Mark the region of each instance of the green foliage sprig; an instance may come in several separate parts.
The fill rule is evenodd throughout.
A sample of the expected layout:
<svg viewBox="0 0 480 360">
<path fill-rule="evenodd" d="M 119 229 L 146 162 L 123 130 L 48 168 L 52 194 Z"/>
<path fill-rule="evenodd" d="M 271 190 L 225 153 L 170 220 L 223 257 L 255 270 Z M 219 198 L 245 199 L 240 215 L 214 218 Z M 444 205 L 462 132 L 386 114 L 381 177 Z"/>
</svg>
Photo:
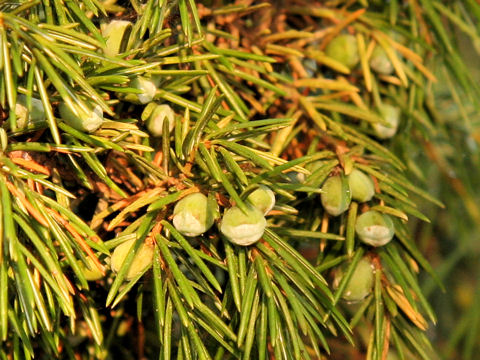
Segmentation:
<svg viewBox="0 0 480 360">
<path fill-rule="evenodd" d="M 334 1 L 322 2 L 287 1 L 276 7 L 268 2 L 211 5 L 184 0 L 112 1 L 41 0 L 0 4 L 0 101 L 3 123 L 0 129 L 0 337 L 3 358 L 32 358 L 36 354 L 58 358 L 89 358 L 234 359 L 321 359 L 343 353 L 365 355 L 367 359 L 384 359 L 390 351 L 403 359 L 437 357 L 424 331 L 437 319 L 418 282 L 420 268 L 441 283 L 410 232 L 411 217 L 430 222 L 412 196 L 440 207 L 444 205 L 416 182 L 424 175 L 411 157 L 409 146 L 437 151 L 430 141 L 449 131 L 435 114 L 433 87 L 443 70 L 451 86 L 449 92 L 463 111 L 459 91 L 475 106 L 479 88 L 466 73 L 466 67 L 441 19 L 478 41 L 477 29 L 472 25 L 480 12 L 474 2 L 444 5 L 441 1 L 399 2 Z M 275 193 L 276 203 L 266 215 L 266 227 L 260 240 L 250 246 L 233 245 L 221 230 L 221 216 L 234 205 L 246 215 L 251 207 L 247 197 L 262 185 Z M 199 236 L 189 236 L 172 225 L 175 205 L 189 195 L 203 193 L 215 213 Z M 386 218 L 395 239 L 375 248 L 361 242 L 355 230 L 358 217 L 369 210 Z M 370 264 L 374 279 L 367 296 L 354 304 L 348 301 L 359 262 Z M 374 188 L 368 197 L 351 199 L 349 175 L 361 171 L 362 185 Z M 335 54 L 346 35 L 353 61 Z M 324 202 L 341 201 L 342 212 L 329 212 Z M 333 178 L 340 179 L 341 187 L 324 186 Z M 341 267 L 343 275 L 336 285 L 332 279 Z M 156 128 L 149 125 L 159 114 L 161 121 Z M 120 261 L 111 254 L 123 247 Z M 472 129 L 465 115 L 465 133 Z M 129 334 L 128 345 L 121 342 Z"/>
</svg>

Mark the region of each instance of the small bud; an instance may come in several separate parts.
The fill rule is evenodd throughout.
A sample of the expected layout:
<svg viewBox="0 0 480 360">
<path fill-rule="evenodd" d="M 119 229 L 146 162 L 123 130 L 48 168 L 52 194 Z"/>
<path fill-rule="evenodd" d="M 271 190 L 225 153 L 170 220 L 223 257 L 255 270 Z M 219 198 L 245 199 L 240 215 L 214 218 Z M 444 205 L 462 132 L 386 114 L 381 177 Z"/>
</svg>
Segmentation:
<svg viewBox="0 0 480 360">
<path fill-rule="evenodd" d="M 347 34 L 343 34 L 337 36 L 329 42 L 325 50 L 326 55 L 331 58 L 341 63 L 351 69 L 356 66 L 359 61 L 358 47 L 356 38 L 352 35 Z"/>
<path fill-rule="evenodd" d="M 290 182 L 294 184 L 301 184 L 305 182 L 306 178 L 304 173 L 302 173 L 295 171 L 291 171 L 285 174 Z"/>
<path fill-rule="evenodd" d="M 42 122 L 46 120 L 45 110 L 43 104 L 41 100 L 35 98 L 31 98 L 31 111 L 28 111 L 27 104 L 27 99 L 25 95 L 19 95 L 17 98 L 17 102 L 15 108 L 15 113 L 17 121 L 17 127 L 21 129 L 38 122 Z"/>
<path fill-rule="evenodd" d="M 78 264 L 84 276 L 87 281 L 94 281 L 99 280 L 104 277 L 104 275 L 97 267 L 93 260 L 89 257 L 88 256 L 87 261 L 88 266 L 87 266 L 80 260 L 78 260 Z"/>
<path fill-rule="evenodd" d="M 77 115 L 71 110 L 69 106 L 62 102 L 59 106 L 60 117 L 69 125 L 76 129 L 81 131 L 85 131 L 90 133 L 95 131 L 102 125 L 103 121 L 103 112 L 100 106 L 96 104 L 93 104 L 93 108 L 89 105 L 89 111 L 87 111 L 82 107 L 76 106 Z"/>
<path fill-rule="evenodd" d="M 142 243 L 138 249 L 125 277 L 126 280 L 130 280 L 136 277 L 151 265 L 153 261 L 154 250 L 154 246 Z M 133 246 L 136 240 L 132 239 L 124 242 L 116 247 L 111 257 L 111 268 L 114 272 L 118 272 L 121 268 L 128 254 L 133 250 Z"/>
<path fill-rule="evenodd" d="M 153 81 L 143 77 L 138 76 L 130 82 L 130 86 L 139 90 L 143 92 L 139 94 L 130 94 L 126 96 L 126 100 L 136 103 L 144 104 L 148 103 L 152 101 L 156 93 L 157 89 Z"/>
<path fill-rule="evenodd" d="M 186 196 L 177 203 L 174 209 L 173 224 L 180 233 L 186 236 L 194 237 L 202 234 L 208 230 L 213 224 L 218 212 L 218 208 L 216 204 L 211 201 L 202 193 L 195 193 Z"/>
<path fill-rule="evenodd" d="M 377 137 L 381 139 L 385 139 L 390 138 L 394 136 L 398 128 L 400 116 L 400 109 L 391 105 L 387 104 L 382 104 L 379 108 L 380 116 L 390 125 L 388 126 L 378 123 L 374 123 L 373 126 Z"/>
<path fill-rule="evenodd" d="M 314 59 L 310 58 L 304 58 L 302 62 L 303 64 L 303 66 L 307 73 L 309 78 L 315 78 L 318 71 L 318 67 L 317 63 Z"/>
<path fill-rule="evenodd" d="M 163 104 L 159 105 L 157 104 L 151 112 L 146 122 L 147 130 L 155 137 L 160 137 L 163 132 L 163 124 L 166 119 L 169 125 L 169 131 L 171 132 L 175 125 L 175 114 L 171 107 L 167 104 Z"/>
<path fill-rule="evenodd" d="M 360 215 L 356 220 L 355 229 L 357 234 L 361 241 L 372 246 L 377 247 L 382 246 L 388 243 L 393 239 L 394 233 L 394 225 L 392 220 L 389 215 L 372 210 L 370 210 Z"/>
<path fill-rule="evenodd" d="M 333 216 L 337 216 L 341 214 L 347 210 L 351 202 L 351 193 L 348 181 L 344 176 L 337 175 L 328 178 L 324 183 L 322 188 L 321 199 L 322 204 L 325 210 L 328 213 Z"/>
<path fill-rule="evenodd" d="M 376 46 L 373 51 L 369 62 L 372 69 L 376 72 L 380 74 L 386 75 L 390 75 L 394 69 L 392 64 L 384 49 L 380 46 Z"/>
<path fill-rule="evenodd" d="M 242 246 L 248 246 L 258 241 L 262 237 L 267 223 L 263 213 L 259 210 L 251 205 L 247 204 L 247 212 L 245 213 L 237 206 L 232 207 L 225 211 L 220 224 L 220 230 L 227 239 L 233 243 Z"/>
<path fill-rule="evenodd" d="M 371 200 L 375 193 L 375 189 L 373 181 L 370 177 L 361 171 L 357 169 L 353 169 L 349 176 L 348 175 L 349 184 L 352 196 L 353 199 L 359 202 L 366 202 Z"/>
<path fill-rule="evenodd" d="M 132 28 L 132 24 L 130 21 L 120 20 L 114 20 L 103 26 L 101 31 L 104 38 L 106 38 L 106 46 L 104 49 L 105 54 L 109 56 L 115 56 L 125 51 L 130 35 Z"/>
<path fill-rule="evenodd" d="M 264 185 L 260 185 L 258 188 L 248 195 L 247 200 L 250 203 L 256 208 L 263 212 L 264 216 L 274 207 L 275 203 L 275 195 L 273 191 L 268 187 Z"/>
<path fill-rule="evenodd" d="M 368 258 L 364 257 L 358 262 L 356 267 L 353 272 L 352 276 L 346 286 L 341 298 L 349 302 L 358 302 L 362 300 L 372 292 L 374 281 L 374 268 Z M 346 270 L 347 265 L 339 267 L 335 272 L 335 276 L 333 284 L 334 288 L 338 288 Z"/>
</svg>

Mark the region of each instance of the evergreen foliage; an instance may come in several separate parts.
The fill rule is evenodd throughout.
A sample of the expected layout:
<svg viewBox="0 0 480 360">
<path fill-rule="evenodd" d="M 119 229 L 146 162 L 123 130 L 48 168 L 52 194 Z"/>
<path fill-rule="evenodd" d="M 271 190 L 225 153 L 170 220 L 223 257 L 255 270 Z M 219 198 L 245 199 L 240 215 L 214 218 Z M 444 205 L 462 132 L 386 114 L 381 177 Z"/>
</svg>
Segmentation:
<svg viewBox="0 0 480 360">
<path fill-rule="evenodd" d="M 457 2 L 434 0 L 223 1 L 163 0 L 17 0 L 0 2 L 0 198 L 0 354 L 2 359 L 62 358 L 69 359 L 346 359 L 436 359 L 444 356 L 471 359 L 479 349 L 480 291 L 465 295 L 463 315 L 454 320 L 441 315 L 438 327 L 435 309 L 454 313 L 457 305 L 430 303 L 437 289 L 451 300 L 456 272 L 478 271 L 475 224 L 480 223 L 480 210 L 476 201 L 478 182 L 477 113 L 480 90 L 468 59 L 480 43 L 480 5 L 472 0 Z M 455 331 L 447 343 L 445 330 L 453 320 Z M 458 270 L 454 267 L 465 257 L 471 261 Z"/>
</svg>

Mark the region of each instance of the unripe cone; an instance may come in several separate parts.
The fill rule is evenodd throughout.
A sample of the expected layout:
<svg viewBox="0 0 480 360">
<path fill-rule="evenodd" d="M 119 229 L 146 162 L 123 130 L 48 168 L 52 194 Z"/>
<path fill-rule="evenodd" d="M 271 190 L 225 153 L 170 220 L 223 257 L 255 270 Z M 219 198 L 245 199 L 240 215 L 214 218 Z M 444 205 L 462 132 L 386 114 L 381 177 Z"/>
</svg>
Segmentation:
<svg viewBox="0 0 480 360">
<path fill-rule="evenodd" d="M 33 124 L 37 122 L 41 122 L 46 120 L 45 110 L 43 104 L 41 100 L 35 98 L 31 98 L 31 109 L 29 112 L 27 106 L 27 100 L 25 95 L 19 95 L 17 98 L 17 102 L 15 108 L 15 113 L 16 117 L 17 127 L 21 129 Z"/>
<path fill-rule="evenodd" d="M 186 196 L 177 203 L 174 209 L 173 225 L 183 235 L 192 237 L 200 235 L 207 231 L 213 224 L 219 209 L 216 204 L 213 204 L 203 193 L 195 193 Z"/>
<path fill-rule="evenodd" d="M 266 215 L 275 205 L 275 195 L 273 191 L 268 187 L 264 185 L 260 185 L 258 188 L 248 195 L 247 200 L 248 202 L 261 211 Z"/>
<path fill-rule="evenodd" d="M 336 175 L 331 177 L 327 178 L 322 187 L 321 200 L 323 206 L 325 210 L 329 214 L 333 216 L 337 216 L 341 214 L 347 210 L 351 202 L 351 193 L 348 181 L 344 176 Z"/>
<path fill-rule="evenodd" d="M 341 298 L 349 302 L 357 302 L 362 300 L 372 292 L 374 281 L 374 268 L 368 258 L 364 257 L 358 263 L 353 272 L 352 276 L 346 286 Z M 336 270 L 333 287 L 337 289 L 343 277 L 346 269 L 346 265 Z"/>
<path fill-rule="evenodd" d="M 356 221 L 355 228 L 357 234 L 361 241 L 369 245 L 377 247 L 385 245 L 393 239 L 394 233 L 394 225 L 392 220 L 389 215 L 378 212 L 373 210 L 369 210 L 358 217 Z"/>
<path fill-rule="evenodd" d="M 359 202 L 366 202 L 371 200 L 375 193 L 375 189 L 373 181 L 370 177 L 361 171 L 357 169 L 353 169 L 349 176 L 348 175 L 349 184 L 352 196 L 353 199 Z"/>
<path fill-rule="evenodd" d="M 163 104 L 159 105 L 157 104 L 151 113 L 146 122 L 147 129 L 153 136 L 158 137 L 162 136 L 163 130 L 163 125 L 164 121 L 168 121 L 169 129 L 170 133 L 172 131 L 175 125 L 175 114 L 171 107 L 167 104 Z"/>
<path fill-rule="evenodd" d="M 386 75 L 390 75 L 394 69 L 392 64 L 384 49 L 380 46 L 376 46 L 373 51 L 369 62 L 372 69 L 376 72 L 380 74 Z"/>
<path fill-rule="evenodd" d="M 94 262 L 89 256 L 86 260 L 87 260 L 88 267 L 80 260 L 78 260 L 78 263 L 86 280 L 91 281 L 93 281 L 100 280 L 104 275 L 97 267 Z"/>
<path fill-rule="evenodd" d="M 378 123 L 374 123 L 373 126 L 377 137 L 381 139 L 385 139 L 393 137 L 396 133 L 398 128 L 400 117 L 400 109 L 391 105 L 387 104 L 382 104 L 378 109 L 382 118 L 390 125 L 388 126 Z"/>
<path fill-rule="evenodd" d="M 96 104 L 93 105 L 93 109 L 90 105 L 90 110 L 88 111 L 77 105 L 76 108 L 78 115 L 74 114 L 72 110 L 64 103 L 59 104 L 59 110 L 61 118 L 69 125 L 76 129 L 81 131 L 92 132 L 96 131 L 103 123 L 103 112 L 100 106 Z"/>
<path fill-rule="evenodd" d="M 120 20 L 113 20 L 102 27 L 102 36 L 106 38 L 106 46 L 104 49 L 105 54 L 109 56 L 115 56 L 125 51 L 132 28 L 132 24 L 130 21 Z"/>
<path fill-rule="evenodd" d="M 143 92 L 139 94 L 129 94 L 125 96 L 125 100 L 135 103 L 144 104 L 148 103 L 152 101 L 156 93 L 157 89 L 153 81 L 143 77 L 139 76 L 130 82 L 130 86 L 139 90 Z"/>
<path fill-rule="evenodd" d="M 329 42 L 325 50 L 326 55 L 331 58 L 341 63 L 351 69 L 359 62 L 358 46 L 356 38 L 352 35 L 347 34 L 343 34 L 337 36 Z"/>
<path fill-rule="evenodd" d="M 136 277 L 151 265 L 153 261 L 154 251 L 154 246 L 142 243 L 138 249 L 125 277 L 126 280 L 130 280 Z M 111 257 L 111 268 L 114 272 L 118 272 L 121 268 L 127 256 L 133 249 L 134 244 L 136 240 L 132 239 L 124 242 L 116 247 Z"/>
<path fill-rule="evenodd" d="M 258 241 L 262 237 L 267 223 L 263 213 L 252 205 L 248 204 L 247 207 L 247 212 L 245 213 L 237 206 L 232 207 L 225 211 L 220 224 L 220 230 L 227 239 L 233 243 L 242 246 L 248 246 Z"/>
</svg>

